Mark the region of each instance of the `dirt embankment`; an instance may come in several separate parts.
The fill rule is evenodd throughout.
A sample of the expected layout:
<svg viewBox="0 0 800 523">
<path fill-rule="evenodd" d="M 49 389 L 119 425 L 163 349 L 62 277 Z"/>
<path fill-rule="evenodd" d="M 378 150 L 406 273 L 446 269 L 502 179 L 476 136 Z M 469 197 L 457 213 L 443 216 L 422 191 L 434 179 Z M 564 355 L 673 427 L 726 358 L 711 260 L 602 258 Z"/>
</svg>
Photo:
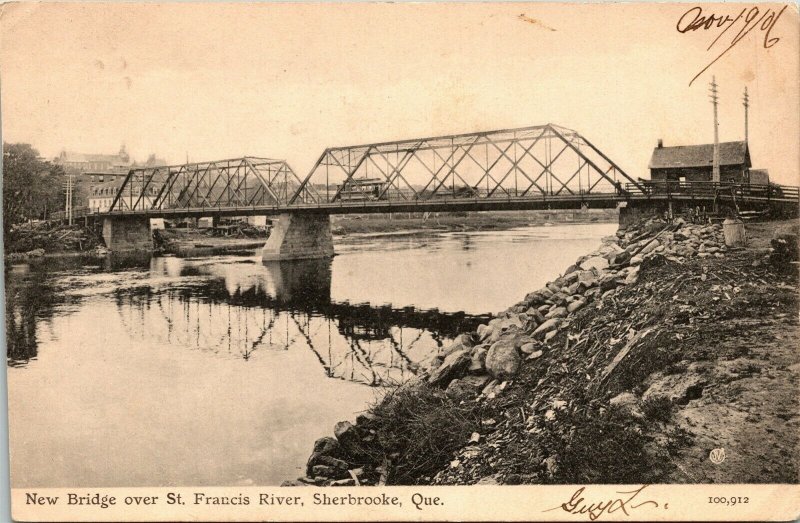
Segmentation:
<svg viewBox="0 0 800 523">
<path fill-rule="evenodd" d="M 286 485 L 419 484 L 488 484 L 698 482 L 797 482 L 800 373 L 798 294 L 797 247 L 790 240 L 771 241 L 776 232 L 797 232 L 797 222 L 755 224 L 748 227 L 751 238 L 748 248 L 725 248 L 721 226 L 668 224 L 654 218 L 608 238 L 597 252 L 581 258 L 561 276 L 474 332 L 464 334 L 433 357 L 419 377 L 393 391 L 355 421 L 336 424 L 333 437 L 318 439 L 308 464 L 307 475 Z M 724 449 L 725 460 L 718 464 L 709 459 L 713 449 Z"/>
</svg>

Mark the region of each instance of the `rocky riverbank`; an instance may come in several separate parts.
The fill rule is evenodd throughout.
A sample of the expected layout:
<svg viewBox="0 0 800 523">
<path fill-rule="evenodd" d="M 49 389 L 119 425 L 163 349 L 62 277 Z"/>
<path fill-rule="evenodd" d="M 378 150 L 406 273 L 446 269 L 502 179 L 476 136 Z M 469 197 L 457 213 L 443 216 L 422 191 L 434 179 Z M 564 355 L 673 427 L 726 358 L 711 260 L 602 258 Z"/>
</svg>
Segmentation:
<svg viewBox="0 0 800 523">
<path fill-rule="evenodd" d="M 104 255 L 106 251 L 102 236 L 96 228 L 80 225 L 66 225 L 43 222 L 34 222 L 14 226 L 4 237 L 4 253 L 7 260 L 11 262 L 23 261 L 48 255 L 81 254 L 95 254 L 99 256 Z"/>
<path fill-rule="evenodd" d="M 304 477 L 285 485 L 459 484 L 705 482 L 797 482 L 800 469 L 797 464 L 798 384 L 800 365 L 798 325 L 797 222 L 759 224 L 748 248 L 727 248 L 720 225 L 698 225 L 649 219 L 605 239 L 598 250 L 580 258 L 560 276 L 475 331 L 463 334 L 432 357 L 417 377 L 393 391 L 352 422 L 337 423 L 333 436 L 317 440 Z M 723 447 L 729 457 L 724 468 L 707 460 L 710 450 Z"/>
</svg>

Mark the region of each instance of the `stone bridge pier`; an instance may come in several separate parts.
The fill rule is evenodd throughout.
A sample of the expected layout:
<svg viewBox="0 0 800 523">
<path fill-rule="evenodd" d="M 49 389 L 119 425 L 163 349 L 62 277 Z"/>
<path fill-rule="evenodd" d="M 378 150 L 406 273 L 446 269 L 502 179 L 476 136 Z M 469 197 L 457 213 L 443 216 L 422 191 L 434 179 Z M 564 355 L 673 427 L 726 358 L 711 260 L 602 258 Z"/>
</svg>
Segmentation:
<svg viewBox="0 0 800 523">
<path fill-rule="evenodd" d="M 115 216 L 103 218 L 103 237 L 107 248 L 113 251 L 153 251 L 153 246 L 152 235 L 149 218 L 138 216 Z"/>
<path fill-rule="evenodd" d="M 669 212 L 671 209 L 671 204 L 664 202 L 648 202 L 640 203 L 628 202 L 627 206 L 619 208 L 619 225 L 620 229 L 625 229 L 630 225 L 640 220 L 658 215 L 662 215 L 665 211 Z"/>
<path fill-rule="evenodd" d="M 299 260 L 332 257 L 334 253 L 329 215 L 311 215 L 286 213 L 279 216 L 262 251 L 262 261 L 289 260 Z"/>
</svg>

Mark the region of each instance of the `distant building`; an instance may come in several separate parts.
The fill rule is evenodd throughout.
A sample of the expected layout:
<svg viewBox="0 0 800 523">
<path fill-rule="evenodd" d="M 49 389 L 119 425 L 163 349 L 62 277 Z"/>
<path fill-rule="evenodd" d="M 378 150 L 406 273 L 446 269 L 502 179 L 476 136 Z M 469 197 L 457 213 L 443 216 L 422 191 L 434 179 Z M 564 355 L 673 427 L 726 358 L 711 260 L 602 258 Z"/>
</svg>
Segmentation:
<svg viewBox="0 0 800 523">
<path fill-rule="evenodd" d="M 116 196 L 124 182 L 125 176 L 120 177 L 91 186 L 88 201 L 88 206 L 92 212 L 105 212 L 109 210 Z M 158 194 L 159 188 L 154 186 L 146 188 L 146 193 L 136 208 L 148 208 L 152 207 L 153 202 Z M 135 187 L 131 195 L 127 190 L 123 197 L 127 199 L 130 205 L 135 205 L 139 199 L 141 192 L 141 188 Z"/>
<path fill-rule="evenodd" d="M 107 199 L 98 195 L 98 191 L 106 192 L 109 187 L 108 182 L 117 182 L 118 189 L 131 169 L 166 166 L 167 162 L 151 153 L 145 162 L 132 161 L 123 143 L 117 155 L 95 154 L 88 154 L 63 151 L 54 159 L 54 163 L 62 166 L 74 175 L 74 197 L 73 204 L 76 208 L 88 207 L 93 209 Z M 95 192 L 94 186 L 104 185 Z"/>
<path fill-rule="evenodd" d="M 80 172 L 94 171 L 111 172 L 126 172 L 130 169 L 131 163 L 130 157 L 126 151 L 123 144 L 118 153 L 114 155 L 102 154 L 91 154 L 77 153 L 64 150 L 54 159 L 54 163 L 62 166 L 67 169 L 71 169 Z"/>
<path fill-rule="evenodd" d="M 653 152 L 649 166 L 652 181 L 712 181 L 714 145 L 710 144 L 664 147 L 661 139 Z M 742 183 L 748 182 L 751 163 L 749 149 L 745 140 L 735 142 L 724 142 L 719 144 L 720 168 L 720 180 L 724 182 L 732 181 Z"/>
</svg>

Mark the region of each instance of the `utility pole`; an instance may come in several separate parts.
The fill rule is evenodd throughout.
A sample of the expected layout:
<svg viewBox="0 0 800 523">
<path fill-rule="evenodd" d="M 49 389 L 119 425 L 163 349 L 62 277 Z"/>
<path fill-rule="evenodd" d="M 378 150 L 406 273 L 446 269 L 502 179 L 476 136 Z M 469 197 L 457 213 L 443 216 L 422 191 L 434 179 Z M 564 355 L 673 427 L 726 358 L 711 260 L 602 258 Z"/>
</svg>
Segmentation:
<svg viewBox="0 0 800 523">
<path fill-rule="evenodd" d="M 68 222 L 71 227 L 73 224 L 73 191 L 74 183 L 73 174 L 69 173 L 68 177 L 68 181 L 69 217 Z"/>
<path fill-rule="evenodd" d="M 73 175 L 71 172 L 67 174 L 67 178 L 64 183 L 65 195 L 65 215 L 68 221 L 68 225 L 73 225 L 73 194 L 74 182 Z"/>
<path fill-rule="evenodd" d="M 747 88 L 745 85 L 743 100 L 744 112 L 745 121 L 744 119 L 745 127 L 745 142 L 749 144 L 748 116 L 749 102 L 749 98 Z"/>
<path fill-rule="evenodd" d="M 714 136 L 713 159 L 712 182 L 716 183 L 720 183 L 720 163 L 719 140 L 718 103 L 718 92 L 715 77 L 712 77 L 712 81 L 710 85 L 711 99 L 713 105 L 714 125 Z"/>
</svg>

